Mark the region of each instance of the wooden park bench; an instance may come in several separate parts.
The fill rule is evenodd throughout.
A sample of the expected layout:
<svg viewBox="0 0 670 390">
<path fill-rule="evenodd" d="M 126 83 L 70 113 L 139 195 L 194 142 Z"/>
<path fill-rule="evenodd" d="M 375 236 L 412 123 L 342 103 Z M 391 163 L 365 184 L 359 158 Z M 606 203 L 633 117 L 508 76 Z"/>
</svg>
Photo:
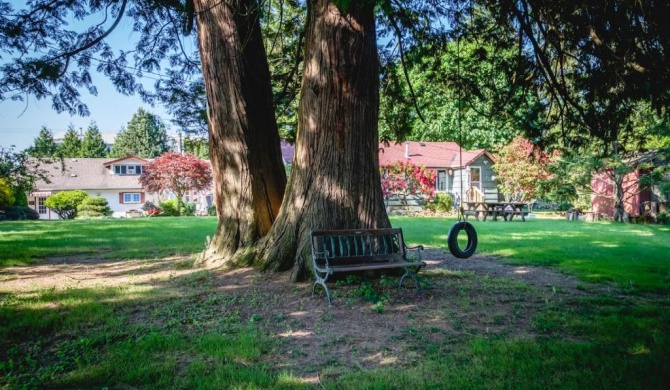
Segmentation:
<svg viewBox="0 0 670 390">
<path fill-rule="evenodd" d="M 421 285 L 417 277 L 420 268 L 427 264 L 421 260 L 421 252 L 424 246 L 406 247 L 401 228 L 395 229 L 340 230 L 322 231 L 312 231 L 311 236 L 313 267 L 316 280 L 313 285 L 312 297 L 318 284 L 324 287 L 330 308 L 333 306 L 331 294 L 327 286 L 327 280 L 333 273 L 349 273 L 361 271 L 403 268 L 405 272 L 399 279 L 398 287 L 402 286 L 404 280 L 408 275 L 416 281 L 418 293 L 421 293 Z M 407 250 L 417 250 L 417 261 L 409 261 L 407 257 Z"/>
</svg>

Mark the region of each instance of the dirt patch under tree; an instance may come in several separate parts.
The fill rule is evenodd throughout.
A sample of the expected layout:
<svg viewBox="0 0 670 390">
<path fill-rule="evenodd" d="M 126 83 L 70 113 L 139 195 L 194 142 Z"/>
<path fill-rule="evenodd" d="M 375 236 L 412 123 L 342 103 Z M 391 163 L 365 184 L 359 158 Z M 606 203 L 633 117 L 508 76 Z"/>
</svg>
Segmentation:
<svg viewBox="0 0 670 390">
<path fill-rule="evenodd" d="M 178 257 L 150 260 L 111 261 L 91 256 L 55 257 L 27 267 L 11 267 L 0 270 L 0 293 L 29 293 L 37 290 L 120 286 L 169 287 L 190 295 L 192 308 L 203 302 L 215 303 L 207 308 L 208 319 L 237 316 L 238 322 L 253 322 L 277 342 L 265 359 L 276 369 L 290 372 L 308 382 L 353 370 L 391 365 L 402 367 L 420 359 L 421 346 L 427 343 L 446 349 L 464 337 L 507 336 L 525 338 L 536 337 L 539 333 L 534 321 L 534 315 L 549 305 L 564 304 L 578 304 L 580 298 L 595 295 L 619 296 L 619 289 L 612 285 L 588 283 L 547 268 L 507 265 L 492 257 L 476 255 L 469 259 L 458 259 L 438 249 L 428 249 L 423 256 L 429 265 L 421 274 L 425 287 L 423 295 L 418 295 L 412 280 L 406 280 L 403 289 L 396 289 L 392 284 L 397 278 L 374 279 L 371 284 L 349 283 L 332 283 L 335 307 L 330 308 L 321 289 L 317 287 L 317 296 L 311 297 L 312 283 L 289 283 L 289 274 L 262 274 L 250 268 L 222 271 L 207 271 L 191 268 L 192 258 Z M 130 321 L 146 321 L 141 309 Z M 362 296 L 372 291 L 376 299 L 368 302 Z M 184 284 L 183 278 L 196 278 L 196 284 Z"/>
</svg>

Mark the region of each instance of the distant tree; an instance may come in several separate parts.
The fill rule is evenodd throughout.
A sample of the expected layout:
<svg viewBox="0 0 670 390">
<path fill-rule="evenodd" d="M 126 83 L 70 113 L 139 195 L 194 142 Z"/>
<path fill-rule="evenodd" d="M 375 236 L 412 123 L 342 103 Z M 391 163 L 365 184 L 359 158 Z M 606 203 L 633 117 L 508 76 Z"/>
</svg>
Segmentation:
<svg viewBox="0 0 670 390">
<path fill-rule="evenodd" d="M 22 152 L 16 152 L 11 148 L 4 148 L 0 147 L 0 179 L 4 179 L 11 187 L 13 191 L 14 204 L 19 205 L 27 205 L 26 194 L 34 189 L 34 182 L 38 179 L 48 183 L 50 181 L 46 171 L 39 166 L 43 162 L 55 162 L 50 159 L 31 158 L 26 151 Z"/>
<path fill-rule="evenodd" d="M 0 177 L 0 210 L 4 210 L 8 207 L 14 204 L 14 197 L 13 190 L 9 183 L 6 179 Z"/>
<path fill-rule="evenodd" d="M 103 139 L 95 122 L 91 122 L 91 123 L 88 127 L 83 139 L 81 143 L 81 157 L 88 158 L 101 158 L 106 156 L 107 150 L 107 146 Z"/>
<path fill-rule="evenodd" d="M 142 174 L 139 179 L 140 183 L 147 192 L 159 192 L 171 191 L 180 201 L 188 190 L 194 190 L 196 191 L 206 189 L 212 185 L 212 173 L 210 165 L 192 154 L 187 153 L 182 155 L 174 152 L 167 152 L 146 165 Z M 181 215 L 181 202 L 177 202 L 177 215 Z"/>
<path fill-rule="evenodd" d="M 74 190 L 70 191 L 63 191 L 50 196 L 45 201 L 45 205 L 57 214 L 62 219 L 74 219 L 77 213 L 77 208 L 89 195 L 82 190 Z"/>
<path fill-rule="evenodd" d="M 496 157 L 496 163 L 492 166 L 495 172 L 499 183 L 498 186 L 503 194 L 517 201 L 527 201 L 536 196 L 541 182 L 550 178 L 551 174 L 548 166 L 556 159 L 557 153 L 549 155 L 540 148 L 522 137 L 518 136 L 510 143 L 501 149 L 499 153 Z"/>
<path fill-rule="evenodd" d="M 54 140 L 53 134 L 50 130 L 43 126 L 40 131 L 39 135 L 35 138 L 33 146 L 29 147 L 27 150 L 28 154 L 32 157 L 55 157 L 58 147 Z"/>
<path fill-rule="evenodd" d="M 58 146 L 57 153 L 60 157 L 67 158 L 72 158 L 81 157 L 81 141 L 78 134 L 73 125 L 70 125 L 64 136 L 62 143 Z"/>
<path fill-rule="evenodd" d="M 123 157 L 129 155 L 145 158 L 155 158 L 170 150 L 166 128 L 158 116 L 139 108 L 128 123 L 126 128 L 121 130 L 116 136 L 114 144 L 110 153 L 110 157 Z"/>
<path fill-rule="evenodd" d="M 209 160 L 209 143 L 207 139 L 196 137 L 185 137 L 183 141 L 183 146 L 185 151 L 189 153 L 193 154 L 202 159 Z"/>
</svg>

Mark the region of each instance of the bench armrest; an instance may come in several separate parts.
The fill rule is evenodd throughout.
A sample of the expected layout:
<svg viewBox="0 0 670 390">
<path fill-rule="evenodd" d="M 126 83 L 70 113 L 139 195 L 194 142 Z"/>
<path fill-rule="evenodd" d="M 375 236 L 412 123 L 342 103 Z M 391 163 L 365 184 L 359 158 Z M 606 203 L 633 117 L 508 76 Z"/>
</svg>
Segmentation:
<svg viewBox="0 0 670 390">
<path fill-rule="evenodd" d="M 330 268 L 329 266 L 328 257 L 329 254 L 327 250 L 322 252 L 318 252 L 318 251 L 313 253 L 313 259 L 314 267 L 317 268 L 325 270 L 321 272 L 324 272 Z M 317 263 L 317 258 L 321 260 L 323 260 L 323 266 L 325 267 L 321 267 L 321 265 Z"/>
<path fill-rule="evenodd" d="M 418 261 L 422 261 L 422 254 L 421 254 L 424 249 L 424 246 L 422 245 L 416 245 L 418 246 L 413 246 L 411 247 L 405 246 L 405 249 L 406 251 L 411 250 L 416 250 L 417 252 Z"/>
</svg>

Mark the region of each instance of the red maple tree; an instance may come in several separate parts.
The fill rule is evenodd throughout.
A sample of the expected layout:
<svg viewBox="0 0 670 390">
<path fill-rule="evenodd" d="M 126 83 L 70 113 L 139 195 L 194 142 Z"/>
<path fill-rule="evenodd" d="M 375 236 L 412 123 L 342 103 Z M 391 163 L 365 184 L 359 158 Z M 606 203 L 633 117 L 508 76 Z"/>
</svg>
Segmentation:
<svg viewBox="0 0 670 390">
<path fill-rule="evenodd" d="M 190 190 L 200 191 L 209 188 L 212 183 L 212 174 L 210 165 L 206 162 L 189 153 L 184 154 L 180 154 L 173 152 L 167 152 L 146 165 L 139 179 L 141 185 L 148 192 L 154 192 L 159 193 L 167 191 L 172 192 L 180 201 L 186 192 Z M 177 212 L 180 216 L 180 202 L 177 202 L 178 207 Z"/>
</svg>

